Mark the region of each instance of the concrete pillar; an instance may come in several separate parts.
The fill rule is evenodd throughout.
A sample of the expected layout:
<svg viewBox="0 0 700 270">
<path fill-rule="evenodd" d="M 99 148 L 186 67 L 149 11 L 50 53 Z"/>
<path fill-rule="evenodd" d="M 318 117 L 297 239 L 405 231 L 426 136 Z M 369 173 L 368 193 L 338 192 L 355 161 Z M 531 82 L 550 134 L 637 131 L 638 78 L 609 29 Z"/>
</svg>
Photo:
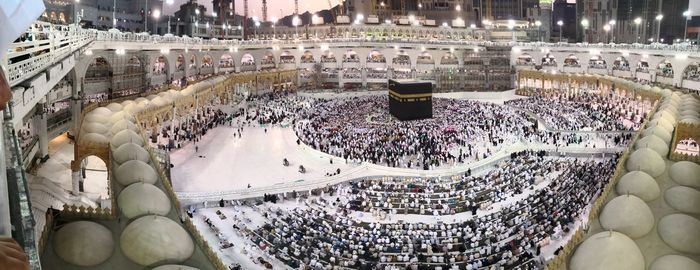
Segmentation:
<svg viewBox="0 0 700 270">
<path fill-rule="evenodd" d="M 44 97 L 37 105 L 36 113 L 33 118 L 33 125 L 36 132 L 39 138 L 38 142 L 39 146 L 38 154 L 40 159 L 43 161 L 48 159 L 48 138 L 47 121 L 48 115 L 46 109 L 46 100 Z"/>
<path fill-rule="evenodd" d="M 367 73 L 365 68 L 362 68 L 361 70 L 362 86 L 364 88 L 368 87 L 367 86 Z"/>
<path fill-rule="evenodd" d="M 72 191 L 71 189 L 72 194 L 76 195 L 79 194 L 80 190 L 80 182 L 82 182 L 81 171 L 73 171 L 71 175 L 72 179 Z"/>
<path fill-rule="evenodd" d="M 344 87 L 344 81 L 343 76 L 344 72 L 343 69 L 338 69 L 338 87 L 341 89 L 345 88 Z"/>
<path fill-rule="evenodd" d="M 81 114 L 82 108 L 82 100 L 80 95 L 81 91 L 81 86 L 80 79 L 76 79 L 72 81 L 72 96 L 70 100 L 70 104 L 72 113 L 72 117 L 73 127 L 68 133 L 75 137 L 80 129 Z"/>
<path fill-rule="evenodd" d="M 73 96 L 70 100 L 70 104 L 72 116 L 72 119 L 73 127 L 69 132 L 72 136 L 76 136 L 80 129 L 81 118 L 82 104 L 82 99 L 78 96 Z"/>
</svg>

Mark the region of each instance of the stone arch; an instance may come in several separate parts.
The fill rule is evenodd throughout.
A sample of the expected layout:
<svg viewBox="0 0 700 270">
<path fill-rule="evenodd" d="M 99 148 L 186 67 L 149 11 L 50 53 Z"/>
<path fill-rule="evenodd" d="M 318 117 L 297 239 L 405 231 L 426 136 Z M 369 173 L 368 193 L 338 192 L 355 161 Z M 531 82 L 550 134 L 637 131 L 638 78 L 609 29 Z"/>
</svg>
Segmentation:
<svg viewBox="0 0 700 270">
<path fill-rule="evenodd" d="M 458 64 L 458 60 L 456 56 L 451 52 L 447 52 L 443 54 L 440 60 L 440 64 L 443 65 L 454 65 Z"/>
<path fill-rule="evenodd" d="M 290 51 L 286 50 L 282 52 L 279 57 L 279 63 L 282 64 L 296 64 L 295 57 Z"/>
<path fill-rule="evenodd" d="M 533 57 L 529 54 L 528 53 L 524 53 L 520 55 L 519 55 L 516 60 L 516 65 L 534 65 Z"/>
<path fill-rule="evenodd" d="M 311 51 L 307 50 L 302 54 L 301 59 L 301 63 L 314 63 L 316 62 L 314 56 Z"/>
<path fill-rule="evenodd" d="M 248 53 L 245 53 L 241 58 L 241 65 L 244 66 L 248 66 L 255 65 L 255 58 L 252 54 Z"/>
<path fill-rule="evenodd" d="M 101 56 L 99 56 L 91 59 L 89 64 L 85 71 L 84 77 L 87 81 L 89 77 L 91 79 L 96 79 L 98 78 L 103 79 L 107 77 L 112 77 L 113 71 L 112 66 L 106 58 Z"/>
<path fill-rule="evenodd" d="M 159 55 L 161 56 L 156 57 L 152 66 L 152 75 L 167 75 L 169 72 L 169 67 L 167 58 L 163 55 Z"/>
<path fill-rule="evenodd" d="M 275 57 L 273 53 L 273 52 L 268 50 L 264 52 L 260 58 L 260 69 L 271 69 L 275 68 Z"/>
<path fill-rule="evenodd" d="M 409 55 L 403 50 L 399 50 L 396 55 L 392 60 L 392 64 L 409 65 L 411 64 L 411 59 Z"/>
<path fill-rule="evenodd" d="M 233 58 L 230 54 L 222 54 L 219 61 L 219 68 L 235 68 L 235 62 Z"/>
<path fill-rule="evenodd" d="M 636 71 L 639 72 L 647 73 L 649 72 L 649 68 L 650 66 L 648 61 L 646 60 L 639 60 L 637 63 L 636 67 Z"/>
<path fill-rule="evenodd" d="M 432 55 L 428 52 L 427 51 L 423 51 L 418 57 L 417 62 L 419 64 L 434 64 L 435 62 Z"/>
<path fill-rule="evenodd" d="M 683 75 L 683 79 L 691 80 L 696 81 L 700 81 L 700 70 L 698 62 L 691 62 L 684 68 Z"/>
<path fill-rule="evenodd" d="M 360 62 L 360 60 L 358 54 L 352 49 L 348 49 L 343 55 L 343 62 Z"/>
<path fill-rule="evenodd" d="M 672 78 L 673 78 L 674 74 L 673 66 L 671 62 L 667 59 L 662 59 L 656 67 L 657 71 L 656 72 L 657 76 Z"/>
<path fill-rule="evenodd" d="M 606 69 L 607 67 L 607 62 L 599 55 L 593 55 L 589 60 L 588 64 L 589 68 L 598 69 Z"/>
<path fill-rule="evenodd" d="M 621 56 L 620 56 L 616 58 L 613 63 L 613 70 L 628 71 L 630 70 L 630 67 L 629 62 L 625 57 Z"/>
<path fill-rule="evenodd" d="M 332 51 L 328 50 L 322 54 L 321 57 L 321 62 L 324 63 L 336 63 L 337 61 L 337 59 L 335 55 Z"/>
<path fill-rule="evenodd" d="M 176 71 L 184 71 L 185 69 L 185 58 L 182 54 L 178 54 L 177 58 L 176 59 Z"/>
<path fill-rule="evenodd" d="M 567 67 L 580 67 L 580 62 L 578 56 L 574 54 L 571 54 L 565 58 L 564 62 L 564 66 Z"/>
<path fill-rule="evenodd" d="M 73 172 L 79 172 L 82 184 L 82 191 L 90 193 L 95 193 L 103 195 L 108 195 L 109 187 L 109 171 L 111 166 L 109 166 L 109 158 L 99 153 L 86 153 L 86 155 L 81 157 L 76 164 L 77 169 Z M 98 181 L 102 183 L 95 183 Z"/>
<path fill-rule="evenodd" d="M 272 51 L 267 50 L 262 56 L 261 59 L 261 64 L 275 64 L 275 59 L 274 55 Z"/>
<path fill-rule="evenodd" d="M 200 67 L 203 68 L 208 68 L 213 67 L 213 60 L 211 56 L 207 54 L 205 54 L 202 58 L 201 64 Z"/>
<path fill-rule="evenodd" d="M 382 53 L 378 50 L 374 49 L 376 50 L 371 50 L 368 56 L 367 57 L 367 62 L 370 63 L 386 63 L 386 59 L 383 53 Z"/>
<path fill-rule="evenodd" d="M 193 68 L 197 68 L 197 57 L 194 53 L 190 55 L 188 63 L 188 67 L 191 69 Z"/>
<path fill-rule="evenodd" d="M 557 66 L 557 61 L 555 57 L 551 53 L 547 53 L 542 57 L 541 64 L 543 66 Z"/>
</svg>

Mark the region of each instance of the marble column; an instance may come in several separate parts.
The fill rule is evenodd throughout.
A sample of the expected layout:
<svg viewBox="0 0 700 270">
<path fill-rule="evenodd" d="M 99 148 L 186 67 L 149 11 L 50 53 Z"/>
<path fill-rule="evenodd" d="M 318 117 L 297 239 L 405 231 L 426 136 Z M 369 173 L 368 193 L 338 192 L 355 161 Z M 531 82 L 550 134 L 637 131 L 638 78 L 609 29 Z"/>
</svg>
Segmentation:
<svg viewBox="0 0 700 270">
<path fill-rule="evenodd" d="M 49 154 L 48 149 L 48 137 L 47 122 L 48 114 L 46 110 L 46 100 L 44 97 L 36 106 L 36 112 L 33 118 L 33 125 L 36 132 L 39 138 L 38 142 L 39 148 L 38 152 L 39 158 L 43 161 L 47 159 Z"/>
<path fill-rule="evenodd" d="M 80 184 L 82 181 L 81 171 L 80 170 L 78 171 L 74 171 L 71 173 L 72 181 L 72 189 L 71 191 L 73 195 L 76 195 L 80 193 Z"/>
<path fill-rule="evenodd" d="M 81 84 L 78 79 L 72 80 L 72 86 L 70 102 L 70 106 L 72 114 L 72 119 L 73 127 L 69 132 L 72 136 L 76 136 L 80 129 L 81 116 L 82 106 L 82 99 L 80 95 L 81 91 Z"/>
</svg>

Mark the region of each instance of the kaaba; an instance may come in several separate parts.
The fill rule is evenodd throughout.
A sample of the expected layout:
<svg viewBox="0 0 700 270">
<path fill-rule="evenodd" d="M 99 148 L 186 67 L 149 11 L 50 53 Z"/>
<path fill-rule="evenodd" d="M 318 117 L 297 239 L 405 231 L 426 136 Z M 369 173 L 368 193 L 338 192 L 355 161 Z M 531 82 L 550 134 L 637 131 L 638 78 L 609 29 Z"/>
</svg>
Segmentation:
<svg viewBox="0 0 700 270">
<path fill-rule="evenodd" d="M 415 120 L 419 119 L 432 118 L 432 84 L 426 81 L 410 80 L 389 80 L 389 112 L 395 117 L 400 120 Z"/>
</svg>

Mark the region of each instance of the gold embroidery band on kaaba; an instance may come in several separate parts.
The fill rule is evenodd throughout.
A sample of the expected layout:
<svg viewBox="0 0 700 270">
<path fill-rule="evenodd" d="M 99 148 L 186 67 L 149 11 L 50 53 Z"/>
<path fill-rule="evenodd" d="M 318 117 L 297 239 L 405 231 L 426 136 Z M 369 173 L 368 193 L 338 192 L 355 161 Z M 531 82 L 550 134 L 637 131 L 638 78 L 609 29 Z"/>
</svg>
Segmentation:
<svg viewBox="0 0 700 270">
<path fill-rule="evenodd" d="M 414 98 L 412 99 L 419 98 L 428 98 L 432 97 L 432 93 L 411 94 L 400 94 L 394 91 L 390 90 L 389 91 L 390 96 L 391 96 L 397 99 L 403 99 Z"/>
</svg>

